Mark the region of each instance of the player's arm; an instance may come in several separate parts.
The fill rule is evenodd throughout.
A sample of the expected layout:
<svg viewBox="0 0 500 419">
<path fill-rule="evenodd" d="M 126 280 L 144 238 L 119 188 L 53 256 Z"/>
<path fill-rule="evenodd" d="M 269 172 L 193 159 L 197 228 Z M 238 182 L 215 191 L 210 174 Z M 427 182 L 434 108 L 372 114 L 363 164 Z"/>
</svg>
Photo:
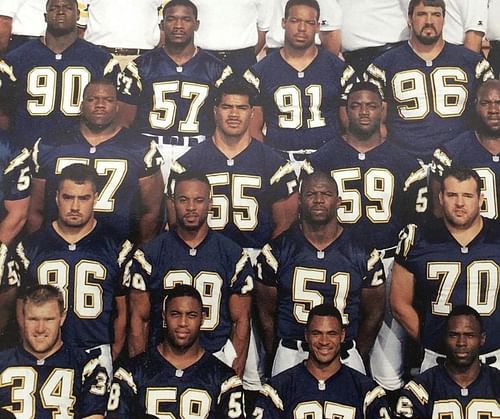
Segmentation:
<svg viewBox="0 0 500 419">
<path fill-rule="evenodd" d="M 260 106 L 253 106 L 253 115 L 250 122 L 250 132 L 252 137 L 263 142 L 264 140 L 263 130 L 264 126 L 264 117 L 263 108 Z"/>
<path fill-rule="evenodd" d="M 256 281 L 255 286 L 256 302 L 258 310 L 259 319 L 262 327 L 264 346 L 267 354 L 271 356 L 274 350 L 275 336 L 275 320 L 277 297 L 277 288 L 272 286 L 267 286 L 260 281 Z"/>
<path fill-rule="evenodd" d="M 136 411 L 135 406 L 137 399 L 136 395 L 137 391 L 137 387 L 132 373 L 122 367 L 119 367 L 114 374 L 113 381 L 110 390 L 107 407 L 106 418 L 109 419 L 124 419 L 134 417 L 131 413 Z"/>
<path fill-rule="evenodd" d="M 12 17 L 1 15 L 0 18 L 0 55 L 4 53 L 8 47 L 12 31 L 12 21 L 13 21 Z"/>
<path fill-rule="evenodd" d="M 11 316 L 15 310 L 15 304 L 17 292 L 17 287 L 13 286 L 14 287 L 9 287 L 5 290 L 0 292 L 0 341 L 2 338 L 2 334 L 6 327 Z"/>
<path fill-rule="evenodd" d="M 257 43 L 255 47 L 255 55 L 258 55 L 262 50 L 265 46 L 266 40 L 266 35 L 267 31 L 258 30 L 258 39 Z"/>
<path fill-rule="evenodd" d="M 322 46 L 328 50 L 333 54 L 338 56 L 341 50 L 341 30 L 334 30 L 330 31 L 319 31 L 319 37 L 321 41 Z"/>
<path fill-rule="evenodd" d="M 474 30 L 470 30 L 465 33 L 464 40 L 464 46 L 469 49 L 475 52 L 480 53 L 482 48 L 482 42 L 484 34 L 484 32 Z"/>
<path fill-rule="evenodd" d="M 44 220 L 45 198 L 46 179 L 34 178 L 32 180 L 31 197 L 31 201 L 29 205 L 28 218 L 26 226 L 29 234 L 36 231 L 40 228 Z"/>
<path fill-rule="evenodd" d="M 245 366 L 247 357 L 250 338 L 250 324 L 252 299 L 250 294 L 240 295 L 242 294 L 231 294 L 229 301 L 229 309 L 232 322 L 233 323 L 231 335 L 231 341 L 235 349 L 237 356 L 233 362 L 232 366 L 236 373 L 242 378 Z"/>
<path fill-rule="evenodd" d="M 30 197 L 17 200 L 8 200 L 4 201 L 4 206 L 6 213 L 5 217 L 0 223 L 0 241 L 8 245 L 12 242 L 22 229 L 28 218 L 28 212 L 30 204 Z"/>
<path fill-rule="evenodd" d="M 417 312 L 413 306 L 415 279 L 413 274 L 397 262 L 394 262 L 392 273 L 392 280 L 390 292 L 390 304 L 392 312 L 395 318 L 413 339 L 418 341 L 420 333 L 420 320 Z"/>
<path fill-rule="evenodd" d="M 272 208 L 272 215 L 275 226 L 273 231 L 272 238 L 274 238 L 288 229 L 298 218 L 298 206 L 299 208 L 298 192 L 294 192 L 286 198 L 280 200 L 273 203 Z"/>
<path fill-rule="evenodd" d="M 122 101 L 118 101 L 119 107 L 117 118 L 118 124 L 124 127 L 131 127 L 136 117 L 137 110 L 137 106 L 132 104 L 127 103 Z"/>
<path fill-rule="evenodd" d="M 127 318 L 127 310 L 126 297 L 123 295 L 115 297 L 115 308 L 116 312 L 114 322 L 114 341 L 112 345 L 112 356 L 113 360 L 116 360 L 122 351 L 125 343 L 126 338 Z"/>
<path fill-rule="evenodd" d="M 146 351 L 149 334 L 150 313 L 151 307 L 150 294 L 146 291 L 142 291 L 131 288 L 129 295 L 129 303 L 130 329 L 128 339 L 128 348 L 130 357 L 132 357 Z"/>
<path fill-rule="evenodd" d="M 155 172 L 157 173 L 139 180 L 139 191 L 142 203 L 142 210 L 139 222 L 139 244 L 145 243 L 155 237 L 159 231 L 161 223 L 161 212 L 164 188 L 164 182 L 160 171 Z"/>
<path fill-rule="evenodd" d="M 366 358 L 373 345 L 383 320 L 385 304 L 385 284 L 380 285 L 375 287 L 363 288 L 361 292 L 360 301 L 360 320 L 358 334 L 356 341 L 358 349 L 362 357 Z"/>
</svg>

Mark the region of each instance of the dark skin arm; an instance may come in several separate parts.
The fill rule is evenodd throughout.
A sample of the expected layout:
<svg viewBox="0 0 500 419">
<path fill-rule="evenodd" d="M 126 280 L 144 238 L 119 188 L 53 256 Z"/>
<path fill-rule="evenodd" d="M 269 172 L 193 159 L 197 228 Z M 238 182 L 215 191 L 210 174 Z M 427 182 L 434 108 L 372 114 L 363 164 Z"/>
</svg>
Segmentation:
<svg viewBox="0 0 500 419">
<path fill-rule="evenodd" d="M 148 292 L 131 289 L 129 296 L 129 304 L 130 328 L 128 338 L 128 348 L 130 357 L 140 354 L 146 350 L 149 336 L 149 330 L 150 312 L 151 306 L 150 297 Z"/>
<path fill-rule="evenodd" d="M 233 362 L 232 367 L 241 378 L 243 375 L 247 357 L 250 338 L 250 323 L 252 299 L 250 295 L 246 295 L 232 294 L 229 300 L 229 310 L 233 324 L 231 336 L 231 341 L 235 349 L 237 356 Z"/>
<path fill-rule="evenodd" d="M 38 230 L 41 226 L 44 220 L 45 198 L 45 193 L 46 181 L 43 179 L 33 178 L 31 185 L 31 200 L 28 213 L 27 228 L 28 233 L 32 233 Z"/>
<path fill-rule="evenodd" d="M 298 209 L 299 205 L 298 192 L 294 192 L 293 194 L 281 200 L 275 202 L 272 206 L 272 214 L 275 227 L 273 231 L 272 238 L 276 237 L 280 234 L 285 231 L 297 220 L 298 216 Z"/>
<path fill-rule="evenodd" d="M 127 313 L 126 296 L 119 296 L 115 297 L 116 311 L 116 317 L 114 321 L 114 341 L 112 345 L 112 357 L 115 361 L 122 351 L 124 346 L 126 337 L 127 319 Z"/>
<path fill-rule="evenodd" d="M 18 200 L 8 200 L 4 201 L 4 207 L 6 211 L 6 215 L 0 223 L 0 241 L 8 245 L 12 242 L 22 229 L 28 218 L 28 214 L 30 203 L 30 197 Z"/>
<path fill-rule="evenodd" d="M 364 288 L 361 292 L 360 304 L 361 316 L 359 326 L 358 335 L 356 341 L 358 349 L 362 357 L 366 359 L 373 345 L 383 320 L 385 304 L 385 285 L 382 284 L 376 287 Z"/>
<path fill-rule="evenodd" d="M 7 16 L 0 16 L 0 55 L 4 53 L 7 49 L 9 44 L 10 37 L 12 32 L 12 18 Z"/>
<path fill-rule="evenodd" d="M 162 205 L 164 186 L 163 178 L 160 171 L 159 171 L 153 175 L 139 179 L 139 189 L 142 205 L 142 211 L 139 223 L 139 245 L 150 240 L 156 236 L 160 228 L 161 220 L 160 216 Z"/>
<path fill-rule="evenodd" d="M 275 341 L 275 321 L 277 297 L 277 288 L 271 286 L 267 286 L 258 281 L 254 282 L 256 299 L 255 300 L 257 305 L 259 318 L 262 328 L 264 345 L 267 355 L 270 356 L 273 354 Z"/>
</svg>

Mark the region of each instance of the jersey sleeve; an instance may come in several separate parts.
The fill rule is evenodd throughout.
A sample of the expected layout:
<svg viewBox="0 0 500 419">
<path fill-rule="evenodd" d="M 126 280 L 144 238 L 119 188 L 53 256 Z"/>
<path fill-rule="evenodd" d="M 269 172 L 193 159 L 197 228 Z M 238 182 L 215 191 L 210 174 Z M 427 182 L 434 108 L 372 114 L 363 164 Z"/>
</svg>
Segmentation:
<svg viewBox="0 0 500 419">
<path fill-rule="evenodd" d="M 276 389 L 275 389 L 269 384 L 264 384 L 257 397 L 254 410 L 252 416 L 253 419 L 281 419 L 284 414 L 284 404 L 279 395 Z"/>
<path fill-rule="evenodd" d="M 430 170 L 432 174 L 438 177 L 441 177 L 446 169 L 450 168 L 452 164 L 452 158 L 446 149 L 442 147 L 436 149 L 433 153 L 431 162 L 430 166 Z"/>
<path fill-rule="evenodd" d="M 252 267 L 248 253 L 246 251 L 242 250 L 239 258 L 235 265 L 234 273 L 231 279 L 231 292 L 243 295 L 249 294 L 253 289 L 254 276 Z"/>
<path fill-rule="evenodd" d="M 337 0 L 319 0 L 320 10 L 320 31 L 332 31 L 341 29 L 342 21 L 342 10 Z"/>
<path fill-rule="evenodd" d="M 143 159 L 143 170 L 139 177 L 140 178 L 151 176 L 159 171 L 163 163 L 163 159 L 158 149 L 158 145 L 154 140 L 150 140 L 145 148 Z"/>
<path fill-rule="evenodd" d="M 125 240 L 122 244 L 118 256 L 117 261 L 119 276 L 120 280 L 116 281 L 116 285 L 115 296 L 122 296 L 127 294 L 130 288 L 130 267 L 132 263 L 134 245 L 128 240 Z"/>
<path fill-rule="evenodd" d="M 12 255 L 9 251 L 7 247 L 4 243 L 0 243 L 0 293 L 1 293 L 13 287 L 19 287 L 19 275 L 15 267 L 15 262 L 12 257 Z"/>
<path fill-rule="evenodd" d="M 366 392 L 363 403 L 364 417 L 366 419 L 390 419 L 391 417 L 389 413 L 389 406 L 385 391 L 382 387 L 377 385 L 373 387 L 373 388 Z"/>
<path fill-rule="evenodd" d="M 245 418 L 245 408 L 242 381 L 238 376 L 234 375 L 222 382 L 216 408 L 216 413 L 215 417 L 220 418 L 230 418 L 241 419 Z"/>
<path fill-rule="evenodd" d="M 279 253 L 272 247 L 278 245 L 276 240 L 271 243 L 264 246 L 262 250 L 257 259 L 257 264 L 256 279 L 266 286 L 277 287 L 279 278 L 278 272 L 279 266 Z"/>
<path fill-rule="evenodd" d="M 429 402 L 429 394 L 423 385 L 414 380 L 410 380 L 401 391 L 401 395 L 398 400 L 396 406 L 395 415 L 397 418 L 420 419 L 424 419 L 431 416 L 431 412 L 428 412 Z"/>
<path fill-rule="evenodd" d="M 131 289 L 147 292 L 150 292 L 150 280 L 152 273 L 152 263 L 148 259 L 143 249 L 140 248 L 135 251 L 126 271 L 124 275 L 124 283 L 130 286 Z"/>
<path fill-rule="evenodd" d="M 273 202 L 286 198 L 298 190 L 298 184 L 294 169 L 291 163 L 284 159 L 278 158 L 276 164 L 277 169 L 270 178 L 271 194 Z"/>
<path fill-rule="evenodd" d="M 410 270 L 408 264 L 410 253 L 414 244 L 415 244 L 417 231 L 417 225 L 413 224 L 408 224 L 399 234 L 399 242 L 396 251 L 395 257 L 395 261 L 406 269 Z"/>
<path fill-rule="evenodd" d="M 33 146 L 32 155 L 33 178 L 47 180 L 51 175 L 50 171 L 53 170 L 50 163 L 52 159 L 55 155 L 55 146 L 48 144 L 44 138 L 39 138 Z"/>
<path fill-rule="evenodd" d="M 78 405 L 79 417 L 85 417 L 93 415 L 104 415 L 108 399 L 108 384 L 109 378 L 105 369 L 100 363 L 98 358 L 92 358 L 85 364 L 82 375 L 82 390 L 80 396 L 77 401 Z"/>
<path fill-rule="evenodd" d="M 7 99 L 11 102 L 16 96 L 16 92 L 17 78 L 14 72 L 13 66 L 8 59 L 9 58 L 5 58 L 0 60 L 0 97 Z"/>
<path fill-rule="evenodd" d="M 122 101 L 133 105 L 137 105 L 143 90 L 143 83 L 140 71 L 140 62 L 134 60 L 129 62 L 123 71 L 118 74 L 117 81 L 117 87 L 119 98 Z"/>
<path fill-rule="evenodd" d="M 134 380 L 133 374 L 127 369 L 123 367 L 119 367 L 114 374 L 113 381 L 111 387 L 108 401 L 106 418 L 117 419 L 129 418 L 134 417 L 132 413 L 137 412 L 136 408 L 138 393 L 137 386 Z"/>
<path fill-rule="evenodd" d="M 429 208 L 428 201 L 428 177 L 429 165 L 421 162 L 419 167 L 415 166 L 415 168 L 406 173 L 403 179 L 402 189 L 396 193 L 395 200 L 395 209 L 401 220 L 401 227 L 410 223 L 415 223 L 424 221 Z"/>
<path fill-rule="evenodd" d="M 3 173 L 5 178 L 4 193 L 4 200 L 13 201 L 23 199 L 29 197 L 30 193 L 31 179 L 30 164 L 30 156 L 31 154 L 28 149 L 24 148 L 21 150 L 13 150 L 11 154 L 12 157 L 5 168 Z"/>
<path fill-rule="evenodd" d="M 15 252 L 13 256 L 14 263 L 13 268 L 16 273 L 17 277 L 20 278 L 19 286 L 24 289 L 37 284 L 35 280 L 28 272 L 30 261 L 27 256 L 25 250 L 23 241 L 16 246 Z"/>
<path fill-rule="evenodd" d="M 383 284 L 386 280 L 383 266 L 380 254 L 376 249 L 372 249 L 368 254 L 366 262 L 366 274 L 363 279 L 363 288 L 377 287 Z"/>
<path fill-rule="evenodd" d="M 457 2 L 460 4 L 457 6 L 461 9 L 461 13 L 463 17 L 464 25 L 464 32 L 471 31 L 486 32 L 486 24 L 488 20 L 488 0 L 477 0 L 473 2 L 467 1 Z"/>
<path fill-rule="evenodd" d="M 169 178 L 167 182 L 167 187 L 166 189 L 167 197 L 172 198 L 174 195 L 175 183 L 178 176 L 186 171 L 190 168 L 183 162 L 182 156 L 181 159 L 174 161 L 171 166 Z"/>
</svg>

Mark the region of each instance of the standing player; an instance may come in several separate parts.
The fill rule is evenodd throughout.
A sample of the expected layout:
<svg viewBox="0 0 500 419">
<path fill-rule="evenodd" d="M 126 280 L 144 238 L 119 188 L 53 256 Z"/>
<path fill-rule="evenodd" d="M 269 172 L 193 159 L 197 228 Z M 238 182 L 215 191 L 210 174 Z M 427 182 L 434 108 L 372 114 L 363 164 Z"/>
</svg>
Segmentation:
<svg viewBox="0 0 500 419">
<path fill-rule="evenodd" d="M 163 305 L 163 316 L 165 327 L 163 340 L 151 350 L 132 359 L 126 367 L 119 368 L 115 374 L 108 406 L 107 418 L 140 418 L 146 414 L 152 417 L 197 417 L 211 419 L 244 417 L 243 393 L 240 378 L 229 368 L 204 349 L 200 343 L 200 330 L 205 319 L 203 311 L 204 303 L 199 292 L 191 286 L 182 284 L 175 287 L 169 291 Z"/>
<path fill-rule="evenodd" d="M 434 174 L 441 175 L 444 169 L 452 165 L 471 167 L 478 173 L 482 181 L 481 191 L 484 199 L 481 209 L 481 215 L 489 218 L 498 219 L 500 215 L 499 193 L 500 189 L 500 80 L 488 80 L 478 89 L 475 106 L 476 115 L 475 122 L 475 131 L 469 131 L 459 136 L 436 150 L 433 155 L 433 161 L 431 167 Z"/>
<path fill-rule="evenodd" d="M 271 379 L 270 384 L 266 384 L 254 412 L 254 418 L 273 419 L 322 418 L 349 417 L 355 419 L 389 419 L 388 407 L 384 389 L 378 386 L 369 378 L 341 363 L 341 348 L 346 335 L 342 314 L 334 307 L 326 303 L 313 307 L 308 315 L 304 335 L 310 351 L 305 361 Z"/>
<path fill-rule="evenodd" d="M 0 407 L 14 414 L 16 418 L 28 418 L 47 419 L 56 417 L 97 419 L 104 418 L 107 398 L 108 376 L 95 354 L 89 354 L 63 343 L 61 336 L 61 329 L 66 317 L 63 295 L 57 288 L 49 285 L 39 285 L 28 290 L 22 299 L 22 345 L 0 353 Z"/>
<path fill-rule="evenodd" d="M 480 350 L 488 336 L 484 333 L 481 317 L 477 311 L 468 306 L 459 305 L 453 308 L 447 319 L 444 337 L 446 352 L 446 357 L 443 363 L 432 368 L 421 375 L 415 378 L 406 385 L 398 402 L 396 412 L 399 417 L 410 418 L 433 418 L 442 417 L 467 418 L 483 416 L 491 418 L 500 417 L 500 371 L 482 363 L 479 358 Z"/>
<path fill-rule="evenodd" d="M 165 160 L 163 173 L 166 183 L 171 163 L 193 146 L 204 140 L 205 136 L 213 134 L 213 120 L 211 112 L 215 89 L 232 70 L 210 54 L 197 48 L 194 43 L 194 33 L 199 25 L 196 6 L 189 0 L 172 0 L 166 4 L 163 10 L 163 20 L 162 25 L 165 35 L 165 45 L 130 62 L 119 79 L 120 100 L 126 103 L 126 124 L 130 124 L 135 120 L 134 127 L 148 137 L 155 139 Z"/>
<path fill-rule="evenodd" d="M 483 199 L 481 195 L 481 180 L 475 170 L 452 167 L 442 176 L 439 200 L 443 210 L 443 220 L 421 227 L 411 224 L 402 232 L 394 266 L 390 298 L 393 314 L 414 340 L 422 342 L 425 354 L 421 368 L 422 372 L 435 365 L 439 357 L 443 354 L 442 339 L 446 326 L 446 318 L 455 305 L 468 304 L 482 316 L 485 331 L 489 338 L 481 349 L 480 360 L 500 368 L 500 338 L 498 332 L 500 321 L 500 310 L 497 306 L 500 289 L 500 232 L 497 224 L 480 216 L 480 210 Z M 413 305 L 416 297 L 420 303 L 421 313 Z"/>
<path fill-rule="evenodd" d="M 472 109 L 473 95 L 481 82 L 494 77 L 489 64 L 480 54 L 471 51 L 462 46 L 449 44 L 443 40 L 442 31 L 444 22 L 445 6 L 444 0 L 411 0 L 408 9 L 408 21 L 411 31 L 409 43 L 391 50 L 374 60 L 365 73 L 365 79 L 376 84 L 383 90 L 388 109 L 387 126 L 390 140 L 420 158 L 429 159 L 435 148 L 468 129 L 470 114 Z"/>
<path fill-rule="evenodd" d="M 300 196 L 300 224 L 295 226 L 264 247 L 258 261 L 257 303 L 264 333 L 264 341 L 268 356 L 274 353 L 275 335 L 275 323 L 277 337 L 280 341 L 277 349 L 272 372 L 273 376 L 282 371 L 303 361 L 307 356 L 307 343 L 303 341 L 304 329 L 309 311 L 316 305 L 327 302 L 338 308 L 342 315 L 343 322 L 347 329 L 344 358 L 345 363 L 360 371 L 365 372 L 361 356 L 366 357 L 372 346 L 382 321 L 385 299 L 384 284 L 385 276 L 378 252 L 374 250 L 369 254 L 358 245 L 354 237 L 337 222 L 337 211 L 340 201 L 336 184 L 329 174 L 317 171 L 302 180 Z"/>
<path fill-rule="evenodd" d="M 58 218 L 21 242 L 16 250 L 22 280 L 20 285 L 25 288 L 34 283 L 55 285 L 63 291 L 66 308 L 68 312 L 66 321 L 62 331 L 65 342 L 88 351 L 100 350 L 101 354 L 100 361 L 112 375 L 112 360 L 119 355 L 124 344 L 126 324 L 126 305 L 124 291 L 120 280 L 122 269 L 132 248 L 131 243 L 127 241 L 123 243 L 115 237 L 114 232 L 106 228 L 94 218 L 93 209 L 97 199 L 95 170 L 86 165 L 74 164 L 63 169 L 60 175 L 56 197 L 58 209 Z M 22 318 L 22 314 L 18 309 L 18 317 Z"/>
<path fill-rule="evenodd" d="M 210 228 L 221 232 L 246 249 L 253 257 L 273 237 L 284 231 L 297 219 L 297 182 L 291 165 L 269 147 L 251 137 L 249 129 L 254 107 L 255 91 L 251 85 L 239 78 L 229 78 L 218 88 L 214 109 L 216 128 L 213 138 L 192 149 L 173 164 L 170 190 L 171 194 L 177 175 L 187 170 L 197 170 L 207 175 L 211 185 L 212 208 L 207 222 Z M 174 211 L 170 200 L 169 211 L 170 225 L 175 224 Z"/>
<path fill-rule="evenodd" d="M 118 63 L 107 53 L 95 46 L 78 38 L 76 24 L 78 17 L 77 0 L 48 0 L 46 7 L 47 30 L 44 38 L 28 42 L 5 56 L 4 60 L 0 62 L 0 95 L 15 99 L 15 106 L 13 128 L 17 141 L 21 144 L 32 146 L 38 137 L 48 135 L 56 129 L 60 130 L 74 126 L 78 123 L 78 119 L 83 90 L 91 79 L 105 76 L 115 80 L 119 69 Z"/>
<path fill-rule="evenodd" d="M 28 227 L 31 232 L 35 231 L 44 223 L 52 222 L 57 216 L 57 207 L 53 198 L 57 185 L 57 178 L 63 169 L 69 165 L 77 163 L 93 166 L 98 174 L 103 180 L 101 190 L 94 210 L 98 221 L 111 225 L 123 239 L 131 235 L 133 227 L 138 227 L 138 241 L 144 242 L 153 238 L 159 230 L 161 220 L 160 213 L 163 197 L 163 183 L 160 172 L 161 159 L 155 142 L 141 137 L 120 126 L 117 119 L 118 107 L 115 87 L 109 80 L 93 80 L 86 86 L 83 97 L 79 129 L 57 133 L 40 139 L 35 143 L 33 151 L 34 175 L 32 197 Z M 140 201 L 140 208 L 135 204 L 137 197 Z M 138 220 L 133 220 L 133 215 L 138 215 Z"/>
<path fill-rule="evenodd" d="M 250 333 L 251 292 L 253 288 L 253 274 L 248 256 L 240 247 L 224 236 L 210 230 L 206 222 L 210 205 L 210 186 L 205 176 L 187 172 L 177 179 L 173 196 L 174 205 L 177 221 L 175 231 L 165 232 L 136 252 L 130 269 L 131 285 L 130 298 L 131 326 L 129 340 L 130 352 L 133 356 L 159 343 L 162 333 L 162 306 L 167 291 L 180 283 L 193 285 L 203 297 L 203 307 L 207 315 L 202 326 L 201 342 L 204 348 L 217 356 L 234 369 L 239 375 L 243 374 L 249 349 Z M 252 357 L 251 372 L 256 375 L 257 363 Z M 250 378 L 260 386 L 259 376 Z M 255 356 L 252 348 L 251 356 Z"/>
<path fill-rule="evenodd" d="M 285 7 L 285 14 L 282 24 L 285 31 L 285 42 L 283 48 L 269 55 L 245 73 L 245 78 L 259 89 L 261 96 L 261 106 L 255 108 L 251 134 L 258 139 L 262 139 L 264 122 L 266 126 L 265 142 L 274 148 L 286 152 L 291 161 L 302 161 L 305 155 L 315 150 L 339 134 L 339 111 L 344 90 L 354 79 L 354 70 L 328 51 L 315 45 L 315 36 L 319 29 L 320 8 L 316 0 L 289 0 Z"/>
</svg>

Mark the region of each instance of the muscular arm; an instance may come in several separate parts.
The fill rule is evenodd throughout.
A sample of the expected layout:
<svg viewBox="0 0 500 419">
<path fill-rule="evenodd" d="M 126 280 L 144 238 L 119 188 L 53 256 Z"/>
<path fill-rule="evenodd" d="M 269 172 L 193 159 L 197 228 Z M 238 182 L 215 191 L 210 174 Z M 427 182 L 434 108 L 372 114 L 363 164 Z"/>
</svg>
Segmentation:
<svg viewBox="0 0 500 419">
<path fill-rule="evenodd" d="M 483 32 L 472 30 L 465 32 L 464 42 L 464 46 L 469 49 L 478 53 L 480 53 L 482 48 L 482 41 L 484 34 Z"/>
<path fill-rule="evenodd" d="M 360 307 L 360 321 L 357 339 L 356 340 L 357 346 L 360 353 L 363 358 L 367 356 L 373 345 L 383 320 L 385 304 L 385 285 L 383 284 L 376 287 L 365 288 L 361 290 Z"/>
<path fill-rule="evenodd" d="M 129 300 L 130 330 L 128 338 L 128 347 L 130 358 L 143 352 L 147 349 L 147 344 L 149 336 L 150 310 L 151 308 L 150 297 L 148 292 L 131 289 L 129 296 Z"/>
<path fill-rule="evenodd" d="M 250 337 L 251 298 L 251 296 L 249 295 L 232 294 L 229 300 L 229 310 L 233 324 L 231 336 L 231 340 L 235 349 L 237 356 L 233 363 L 232 367 L 239 376 L 243 376 L 245 366 L 247 357 Z"/>
<path fill-rule="evenodd" d="M 120 126 L 126 127 L 130 127 L 133 123 L 135 119 L 137 110 L 137 106 L 120 101 L 119 102 L 119 109 L 117 119 Z"/>
<path fill-rule="evenodd" d="M 275 202 L 272 206 L 272 214 L 275 227 L 273 231 L 272 238 L 274 238 L 286 230 L 297 220 L 298 216 L 298 208 L 299 204 L 298 197 L 298 192 L 294 192 L 293 194 L 284 199 Z"/>
<path fill-rule="evenodd" d="M 28 233 L 36 232 L 41 226 L 44 220 L 45 198 L 45 193 L 46 181 L 43 179 L 33 178 L 32 181 L 31 196 L 31 200 L 29 208 L 27 224 L 27 229 Z"/>
<path fill-rule="evenodd" d="M 125 342 L 126 337 L 127 317 L 127 313 L 126 296 L 119 296 L 115 297 L 116 311 L 116 317 L 114 320 L 114 341 L 112 345 L 112 355 L 113 361 L 117 359 L 123 349 Z"/>
<path fill-rule="evenodd" d="M 261 52 L 265 45 L 266 41 L 266 31 L 262 31 L 258 30 L 258 40 L 255 49 L 255 55 L 257 55 Z"/>
<path fill-rule="evenodd" d="M 258 106 L 254 106 L 253 111 L 253 115 L 251 119 L 250 126 L 250 132 L 252 137 L 263 142 L 264 138 L 263 132 L 264 122 L 264 118 L 263 111 L 262 107 Z"/>
<path fill-rule="evenodd" d="M 8 46 L 12 30 L 12 18 L 7 16 L 0 16 L 0 55 L 5 52 Z"/>
<path fill-rule="evenodd" d="M 28 211 L 30 203 L 30 197 L 18 200 L 8 200 L 4 201 L 4 207 L 6 211 L 6 215 L 0 224 L 0 241 L 8 245 L 12 242 L 22 229 L 28 218 Z"/>
<path fill-rule="evenodd" d="M 261 324 L 263 335 L 264 346 L 268 356 L 272 356 L 274 350 L 275 330 L 275 320 L 277 296 L 277 288 L 271 286 L 267 286 L 256 280 L 255 284 L 256 302 L 258 310 L 259 319 Z"/>
<path fill-rule="evenodd" d="M 160 171 L 159 171 L 153 175 L 139 179 L 139 188 L 142 205 L 141 214 L 139 222 L 139 245 L 150 240 L 158 233 L 161 222 L 161 212 L 164 188 L 163 178 Z"/>
<path fill-rule="evenodd" d="M 172 199 L 168 198 L 166 201 L 167 214 L 167 218 L 169 230 L 173 230 L 176 224 L 176 217 L 174 203 Z"/>
<path fill-rule="evenodd" d="M 319 34 L 322 46 L 328 50 L 333 54 L 338 56 L 341 50 L 341 30 L 334 30 L 332 31 L 320 31 Z"/>
<path fill-rule="evenodd" d="M 15 309 L 15 305 L 17 289 L 16 287 L 11 287 L 5 291 L 0 293 L 0 338 L 7 325 L 9 320 Z"/>
<path fill-rule="evenodd" d="M 414 340 L 419 340 L 420 328 L 420 320 L 417 312 L 413 306 L 415 279 L 412 273 L 395 261 L 392 271 L 392 282 L 390 292 L 390 304 L 394 317 Z"/>
</svg>

